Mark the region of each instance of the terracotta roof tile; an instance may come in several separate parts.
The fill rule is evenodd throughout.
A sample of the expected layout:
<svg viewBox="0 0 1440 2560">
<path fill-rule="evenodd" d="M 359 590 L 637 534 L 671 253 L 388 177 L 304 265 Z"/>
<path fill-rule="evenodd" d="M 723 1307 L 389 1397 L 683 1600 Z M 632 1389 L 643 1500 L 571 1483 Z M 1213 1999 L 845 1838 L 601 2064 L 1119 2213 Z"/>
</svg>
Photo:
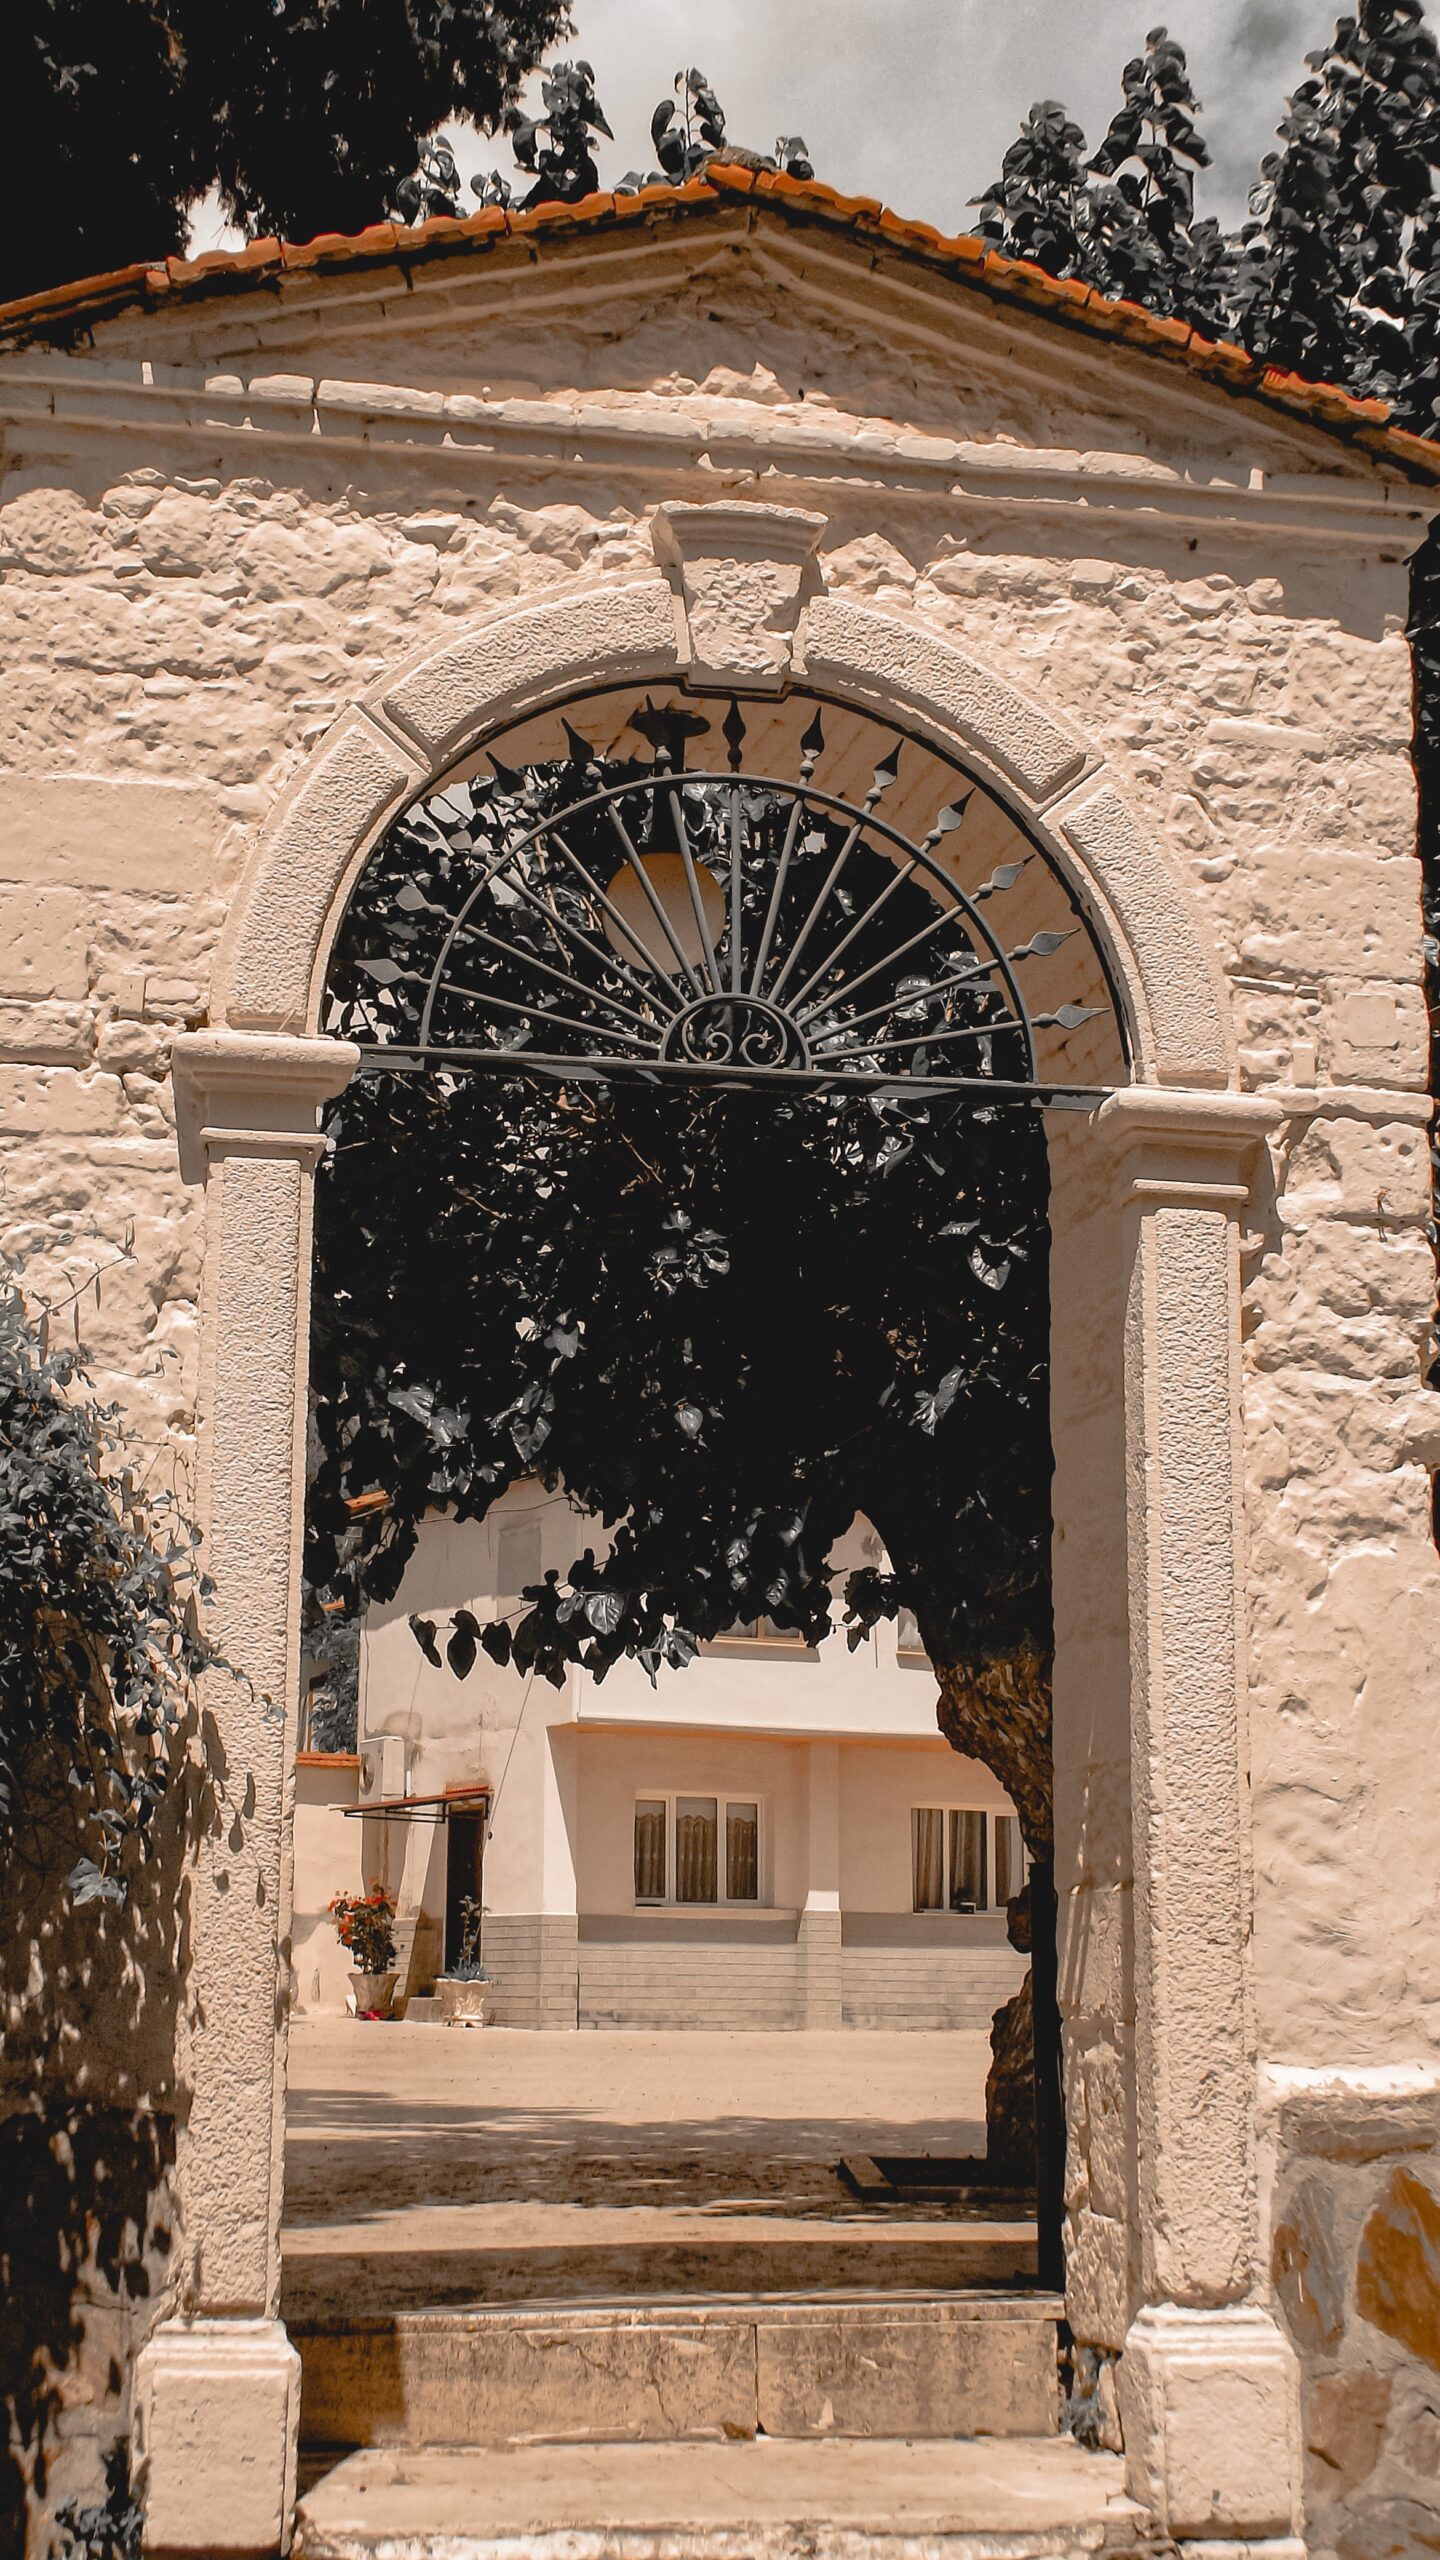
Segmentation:
<svg viewBox="0 0 1440 2560">
<path fill-rule="evenodd" d="M 42 326 L 52 320 L 63 321 L 67 313 L 106 309 L 113 304 L 147 299 L 157 271 L 144 261 L 25 297 L 0 307 L 0 328 L 5 334 L 30 335 L 32 318 Z M 162 289 L 165 279 L 164 268 L 158 270 Z"/>
<path fill-rule="evenodd" d="M 264 238 L 251 243 L 238 253 L 210 252 L 192 260 L 166 259 L 163 271 L 171 286 L 182 291 L 198 286 L 203 289 L 213 284 L 232 287 L 245 285 L 261 273 L 280 268 L 283 244 L 273 238 Z"/>
<path fill-rule="evenodd" d="M 331 233 L 321 234 L 305 244 L 283 243 L 281 252 L 286 272 L 325 267 L 333 268 L 360 267 L 377 261 L 392 262 L 402 243 L 411 243 L 417 235 L 387 221 L 370 226 L 355 236 Z"/>
<path fill-rule="evenodd" d="M 680 187 L 652 186 L 624 196 L 599 191 L 575 205 L 545 205 L 523 213 L 490 206 L 465 217 L 438 216 L 410 230 L 384 221 L 355 236 L 327 234 L 302 245 L 259 240 L 241 251 L 127 266 L 0 306 L 0 342 L 71 341 L 91 324 L 127 308 L 161 309 L 172 299 L 190 300 L 267 283 L 277 275 L 319 270 L 327 274 L 398 260 L 408 265 L 488 251 L 501 241 L 559 239 L 622 224 L 671 222 L 714 209 L 728 197 L 770 207 L 777 218 L 844 233 L 900 257 L 914 258 L 995 302 L 1042 314 L 1053 323 L 1180 363 L 1198 377 L 1320 429 L 1336 432 L 1368 455 L 1419 478 L 1440 482 L 1440 447 L 1393 425 L 1387 405 L 1263 366 L 1233 343 L 1208 341 L 1182 322 L 1149 313 L 1137 304 L 1108 300 L 1077 279 L 1055 279 L 1036 265 L 1002 258 L 986 241 L 903 220 L 872 198 L 845 196 L 818 182 L 716 161 Z"/>
</svg>

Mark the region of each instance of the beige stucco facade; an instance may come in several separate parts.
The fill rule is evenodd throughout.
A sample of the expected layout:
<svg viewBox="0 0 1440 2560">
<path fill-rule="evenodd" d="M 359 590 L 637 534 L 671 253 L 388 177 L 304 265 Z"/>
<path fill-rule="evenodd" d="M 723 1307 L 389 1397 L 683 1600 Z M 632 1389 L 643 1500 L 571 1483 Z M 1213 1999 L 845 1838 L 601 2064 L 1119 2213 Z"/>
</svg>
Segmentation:
<svg viewBox="0 0 1440 2560">
<path fill-rule="evenodd" d="M 995 1774 L 952 1750 L 936 1731 L 935 1681 L 914 1634 L 887 1621 L 853 1649 L 838 1626 L 818 1648 L 756 1632 L 705 1648 L 684 1678 L 653 1687 L 637 1664 L 622 1660 L 603 1683 L 573 1668 L 562 1690 L 481 1656 L 463 1682 L 419 1651 L 409 1620 L 466 1605 L 481 1621 L 514 1608 L 519 1588 L 604 1533 L 535 1481 L 521 1481 L 478 1522 L 429 1517 L 394 1602 L 368 1612 L 360 1649 L 355 1755 L 299 1756 L 291 1950 L 299 2008 L 334 2013 L 354 1997 L 328 1908 L 332 1896 L 380 1881 L 396 1901 L 397 1997 L 407 2018 L 423 2017 L 453 1941 L 460 1876 L 473 1872 L 474 1790 L 486 1788 L 481 1892 L 490 2017 L 504 2026 L 684 2029 L 984 2025 L 1019 1985 L 1025 1963 L 1006 1942 L 1004 1903 L 1022 1884 L 1019 1823 Z M 729 1896 L 719 1867 L 709 1900 L 684 1903 L 677 1892 L 673 1823 L 676 1797 L 753 1810 L 758 1854 L 745 1901 Z M 971 1910 L 916 1909 L 912 1820 L 917 1808 L 977 1812 L 985 1825 Z M 642 1893 L 634 1860 L 637 1805 L 665 1805 L 664 1872 Z M 835 1579 L 885 1557 L 875 1531 L 858 1521 L 831 1557 Z M 365 1814 L 364 1804 L 409 1799 L 399 1814 Z M 955 1861 L 937 1880 L 949 1900 Z"/>
<path fill-rule="evenodd" d="M 389 816 L 489 735 L 600 686 L 669 680 L 810 691 L 875 712 L 973 770 L 1065 871 L 1109 966 L 1131 1059 L 1129 1088 L 1053 1131 L 1057 1829 L 1069 2135 L 1068 2308 L 1077 2338 L 1117 2354 L 1130 2481 L 1162 2537 L 1237 2544 L 1332 2546 L 1339 2500 L 1422 2500 L 1437 2457 L 1434 2374 L 1405 2303 L 1440 2142 L 1440 1951 L 1433 1732 L 1440 1605 L 1427 1476 L 1440 1448 L 1422 1373 L 1433 1292 L 1405 568 L 1433 494 L 1331 437 L 1133 352 L 973 295 L 916 259 L 721 202 L 678 219 L 515 241 L 426 266 L 343 267 L 100 320 L 86 340 L 3 352 L 0 1085 L 7 1224 L 53 1271 L 135 1238 L 86 1324 L 100 1378 L 201 1509 L 223 1645 L 246 1676 L 212 1695 L 236 1817 L 195 1851 L 177 2067 L 179 2245 L 134 2392 L 154 2549 L 278 2550 L 293 2498 L 296 2367 L 276 2313 L 292 1838 L 295 1703 L 310 1192 L 317 1110 L 354 1064 L 318 1027 L 324 964 L 353 877 Z M 1359 2371 L 1378 2414 L 1368 2471 L 1335 2415 Z"/>
</svg>

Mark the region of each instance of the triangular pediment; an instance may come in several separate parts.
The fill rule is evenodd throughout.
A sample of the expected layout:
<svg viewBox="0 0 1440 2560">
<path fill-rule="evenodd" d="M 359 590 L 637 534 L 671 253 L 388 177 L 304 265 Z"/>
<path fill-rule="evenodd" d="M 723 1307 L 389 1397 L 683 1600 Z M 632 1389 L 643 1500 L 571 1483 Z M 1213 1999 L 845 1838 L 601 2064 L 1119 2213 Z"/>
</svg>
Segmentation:
<svg viewBox="0 0 1440 2560">
<path fill-rule="evenodd" d="M 1217 493 L 1319 478 L 1375 485 L 1378 469 L 1432 475 L 1430 451 L 1391 435 L 1339 394 L 1263 391 L 1235 350 L 1206 349 L 1187 332 L 998 260 L 862 207 L 845 221 L 845 201 L 818 187 L 763 197 L 739 191 L 737 181 L 514 218 L 499 217 L 281 249 L 99 280 L 87 307 L 80 287 L 7 324 L 11 341 L 45 337 L 76 365 L 145 369 L 152 381 L 300 402 L 426 412 L 463 431 L 465 408 L 523 414 L 563 437 L 578 411 L 630 438 L 665 424 L 672 438 L 721 430 L 711 467 L 743 468 L 747 437 L 816 471 L 839 440 L 855 462 L 941 474 L 959 450 L 1002 467 L 1042 456 L 1067 473 L 1135 472 Z"/>
</svg>

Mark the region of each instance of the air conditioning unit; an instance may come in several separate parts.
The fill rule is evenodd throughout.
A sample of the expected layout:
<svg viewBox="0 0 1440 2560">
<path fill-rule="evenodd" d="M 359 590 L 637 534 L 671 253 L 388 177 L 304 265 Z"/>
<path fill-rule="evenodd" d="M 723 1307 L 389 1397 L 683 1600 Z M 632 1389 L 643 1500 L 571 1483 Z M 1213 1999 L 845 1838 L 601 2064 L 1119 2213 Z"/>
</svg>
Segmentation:
<svg viewBox="0 0 1440 2560">
<path fill-rule="evenodd" d="M 363 1737 L 360 1746 L 360 1768 L 359 1801 L 361 1805 L 391 1802 L 404 1796 L 406 1777 L 406 1746 L 403 1736 L 386 1734 Z"/>
</svg>

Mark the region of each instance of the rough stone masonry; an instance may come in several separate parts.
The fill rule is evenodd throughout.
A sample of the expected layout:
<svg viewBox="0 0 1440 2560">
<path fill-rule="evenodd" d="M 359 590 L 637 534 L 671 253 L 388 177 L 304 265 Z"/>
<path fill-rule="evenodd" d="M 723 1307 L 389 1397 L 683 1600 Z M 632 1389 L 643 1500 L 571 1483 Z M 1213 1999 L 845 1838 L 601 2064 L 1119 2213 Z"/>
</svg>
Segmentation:
<svg viewBox="0 0 1440 2560">
<path fill-rule="evenodd" d="M 1131 1168 L 1143 1243 L 1125 1260 L 1113 1165 L 1075 1129 L 1056 1138 L 1056 1822 L 1067 2055 L 1069 2313 L 1077 2337 L 1137 2376 L 1132 2474 L 1172 2539 L 1284 2542 L 1362 2560 L 1440 2549 L 1440 1956 L 1435 1731 L 1440 1594 L 1428 1501 L 1440 1440 L 1424 1378 L 1434 1295 L 1405 565 L 1438 501 L 1419 461 L 1134 338 L 976 279 L 919 231 L 839 217 L 823 189 L 751 199 L 735 183 L 548 222 L 434 226 L 413 254 L 386 232 L 291 261 L 257 253 L 0 319 L 0 1114 L 5 1232 L 39 1286 L 102 1274 L 81 1305 L 89 1360 L 145 1455 L 211 1517 L 218 1413 L 240 1384 L 216 1309 L 247 1251 L 295 1263 L 267 1318 L 281 1368 L 243 1381 L 253 1430 L 290 1431 L 284 1364 L 305 1310 L 303 1057 L 263 1127 L 221 1110 L 198 1067 L 178 1100 L 171 1053 L 194 1035 L 304 1044 L 348 877 L 386 816 L 525 705 L 615 677 L 623 599 L 642 587 L 681 674 L 686 594 L 652 529 L 661 502 L 799 508 L 823 520 L 812 562 L 739 643 L 722 626 L 764 582 L 737 572 L 704 643 L 764 679 L 833 686 L 971 757 L 1066 863 L 1114 970 L 1137 1085 L 1247 1109 L 1265 1164 L 1237 1175 L 1213 1132 Z M 236 2357 L 191 2450 L 224 2470 L 227 2407 L 255 2412 L 250 2451 L 294 2430 L 269 2279 L 283 2109 L 284 1783 L 259 1785 L 267 1910 L 215 1963 L 216 1893 L 189 1859 L 168 1909 L 137 1916 L 116 2004 L 53 1896 L 12 1908 L 5 2108 L 42 2219 L 68 2158 L 68 2256 L 8 2388 L 18 2426 L 44 2414 L 50 2466 L 15 2458 L 40 2503 L 95 2486 L 100 2451 L 127 2428 L 135 2353 L 163 2314 L 172 2375 L 187 2339 Z M 1227 2336 L 1262 2409 L 1253 2467 L 1197 2491 L 1181 2456 L 1199 2426 L 1184 2378 Z M 1235 1668 L 1229 1725 L 1162 1723 L 1188 1619 L 1230 1608 Z M 1211 1225 L 1238 1225 L 1244 1320 L 1212 1360 Z M 233 1999 L 218 2151 L 191 1967 L 205 1959 L 206 2000 Z M 291 1526 L 273 1545 L 277 1659 L 296 1641 Z M 129 2163 L 110 2224 L 78 2166 L 112 2149 Z M 1208 1929 L 1234 1997 L 1179 1999 Z M 284 2533 L 290 2476 L 279 2451 L 244 2475 Z M 1177 1786 L 1190 1780 L 1235 1819 L 1172 1827 Z M 1239 2148 L 1206 2151 L 1207 2128 L 1244 2084 Z M 149 2442 L 159 2480 L 175 2443 L 156 2382 Z M 1209 1516 L 1234 1420 L 1238 1501 Z M 1302 2416 L 1286 2417 L 1285 2339 L 1303 2374 Z M 570 661 L 539 609 L 575 606 Z M 1166 2182 L 1185 2125 L 1200 2170 Z M 226 1739 L 241 1778 L 252 1739 L 239 1720 Z M 841 679 L 839 631 L 870 635 Z M 488 703 L 475 668 L 509 666 Z M 1037 738 L 1064 752 L 1036 782 Z"/>
</svg>

